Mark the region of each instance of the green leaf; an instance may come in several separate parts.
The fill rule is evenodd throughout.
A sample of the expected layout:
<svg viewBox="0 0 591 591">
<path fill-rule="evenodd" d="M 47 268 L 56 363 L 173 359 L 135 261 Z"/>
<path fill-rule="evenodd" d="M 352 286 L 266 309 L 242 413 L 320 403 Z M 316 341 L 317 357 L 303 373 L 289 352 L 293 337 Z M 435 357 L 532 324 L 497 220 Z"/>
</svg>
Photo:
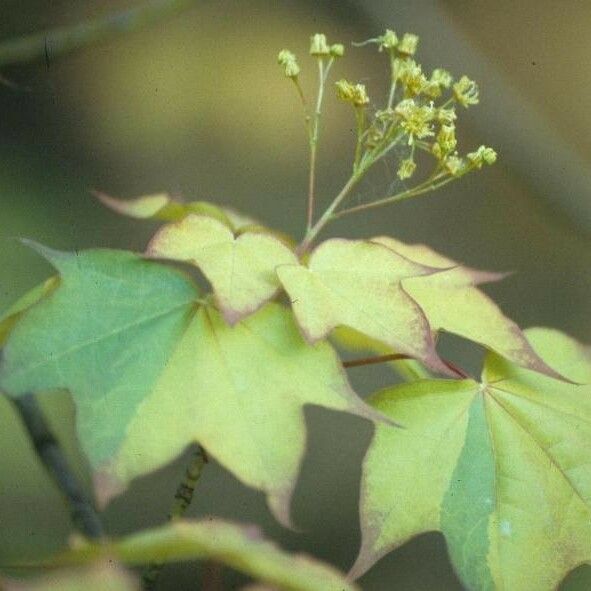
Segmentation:
<svg viewBox="0 0 591 591">
<path fill-rule="evenodd" d="M 237 236 L 226 226 L 213 218 L 195 215 L 189 215 L 177 223 L 168 225 L 159 230 L 150 243 L 147 250 L 149 256 L 192 263 L 202 271 L 212 285 L 217 305 L 223 311 L 225 319 L 232 324 L 255 311 L 275 295 L 280 286 L 274 269 L 279 265 L 298 263 L 294 252 L 275 236 L 262 232 L 245 232 Z"/>
<path fill-rule="evenodd" d="M 434 370 L 449 374 L 449 370 L 437 355 L 428 322 L 422 310 L 403 288 L 401 283 L 405 278 L 432 273 L 433 269 L 411 262 L 383 245 L 366 241 L 356 241 L 333 239 L 323 243 L 314 250 L 307 265 L 285 265 L 277 268 L 277 275 L 289 295 L 296 318 L 308 340 L 314 342 L 327 336 L 334 329 L 340 326 L 346 326 L 387 345 L 398 352 L 415 357 Z"/>
<path fill-rule="evenodd" d="M 259 226 L 258 222 L 251 218 L 226 207 L 220 207 L 205 201 L 195 201 L 187 203 L 176 201 L 166 193 L 148 195 L 128 200 L 120 200 L 100 192 L 94 192 L 95 197 L 105 206 L 122 215 L 137 219 L 152 219 L 166 221 L 179 221 L 187 215 L 192 213 L 210 217 L 219 221 L 235 231 L 251 226 Z"/>
<path fill-rule="evenodd" d="M 427 531 L 441 531 L 445 537 L 452 563 L 466 587 L 473 590 L 543 591 L 555 589 L 569 571 L 591 559 L 591 386 L 562 382 L 520 367 L 492 353 L 486 360 L 481 384 L 471 380 L 455 381 L 428 380 L 387 389 L 373 397 L 372 404 L 384 414 L 405 424 L 401 431 L 378 426 L 363 468 L 361 512 L 363 541 L 360 553 L 351 575 L 359 577 L 381 557 L 414 536 Z M 535 350 L 560 372 L 580 382 L 591 383 L 591 351 L 555 330 L 535 329 L 526 332 Z"/>
<path fill-rule="evenodd" d="M 59 282 L 59 277 L 52 277 L 29 291 L 24 295 L 3 314 L 0 317 L 0 347 L 4 345 L 12 329 L 18 321 L 21 316 L 31 307 L 41 300 L 55 289 Z"/>
<path fill-rule="evenodd" d="M 71 254 L 39 249 L 60 272 L 60 284 L 49 296 L 30 309 L 15 326 L 6 345 L 0 371 L 0 388 L 12 396 L 66 387 L 72 393 L 77 409 L 77 428 L 81 444 L 94 469 L 97 494 L 103 503 L 125 488 L 131 479 L 154 470 L 171 460 L 196 441 L 244 483 L 267 492 L 270 507 L 281 522 L 289 523 L 289 503 L 305 447 L 304 404 L 314 404 L 374 419 L 380 416 L 354 394 L 335 352 L 327 342 L 309 346 L 302 339 L 290 312 L 277 304 L 270 304 L 231 328 L 214 308 L 197 303 L 198 292 L 190 279 L 178 271 L 126 252 L 94 250 Z"/>
<path fill-rule="evenodd" d="M 354 591 L 358 588 L 334 568 L 307 555 L 287 553 L 271 542 L 266 540 L 255 526 L 241 526 L 219 519 L 209 519 L 204 521 L 185 520 L 136 534 L 108 544 L 82 547 L 71 551 L 61 559 L 68 562 L 83 562 L 92 561 L 103 556 L 113 556 L 125 564 L 140 565 L 155 561 L 173 562 L 197 559 L 206 559 L 222 564 L 262 582 L 285 591 Z"/>
<path fill-rule="evenodd" d="M 534 351 L 515 322 L 506 317 L 495 303 L 484 293 L 475 286 L 480 284 L 501 279 L 506 275 L 471 269 L 441 255 L 424 245 L 408 245 L 389 237 L 379 237 L 372 240 L 390 248 L 401 255 L 417 263 L 438 269 L 440 272 L 424 276 L 412 277 L 402 280 L 403 287 L 425 312 L 432 330 L 436 331 L 444 330 L 476 342 L 506 358 L 517 365 L 559 378 L 563 378 L 549 367 Z"/>
<path fill-rule="evenodd" d="M 0 580 L 0 588 L 4 591 L 140 591 L 140 584 L 134 576 L 125 572 L 106 558 L 103 562 L 85 568 L 61 569 L 38 577 L 30 578 L 25 581 L 18 581 L 14 580 L 4 581 Z"/>
</svg>

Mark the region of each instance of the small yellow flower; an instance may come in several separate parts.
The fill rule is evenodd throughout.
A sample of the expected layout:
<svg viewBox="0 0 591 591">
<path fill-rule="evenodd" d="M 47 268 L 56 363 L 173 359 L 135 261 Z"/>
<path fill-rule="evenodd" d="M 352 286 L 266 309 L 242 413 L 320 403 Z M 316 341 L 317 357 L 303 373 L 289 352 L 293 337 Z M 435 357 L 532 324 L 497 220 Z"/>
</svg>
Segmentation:
<svg viewBox="0 0 591 591">
<path fill-rule="evenodd" d="M 454 155 L 448 156 L 444 162 L 444 165 L 448 172 L 454 176 L 460 176 L 465 170 L 466 166 L 464 160 L 455 154 Z"/>
<path fill-rule="evenodd" d="M 404 180 L 410 178 L 414 173 L 416 169 L 416 164 L 413 160 L 409 158 L 401 161 L 399 168 L 397 172 L 398 179 Z"/>
<path fill-rule="evenodd" d="M 423 91 L 424 94 L 433 99 L 439 98 L 442 94 L 443 90 L 450 87 L 452 80 L 451 74 L 445 70 L 439 68 L 434 70 Z"/>
<path fill-rule="evenodd" d="M 435 111 L 432 105 L 417 105 L 413 99 L 405 99 L 398 104 L 395 110 L 396 114 L 401 118 L 401 128 L 409 134 L 409 143 L 412 143 L 412 138 L 415 137 L 419 139 L 433 135 L 432 127 L 431 123 L 435 115 Z"/>
<path fill-rule="evenodd" d="M 289 78 L 295 78 L 299 75 L 300 69 L 296 57 L 293 53 L 288 50 L 284 49 L 279 52 L 277 60 L 279 65 L 281 65 L 284 69 L 285 76 Z"/>
<path fill-rule="evenodd" d="M 493 148 L 482 145 L 474 152 L 468 153 L 467 156 L 468 159 L 472 164 L 475 168 L 480 169 L 483 164 L 491 165 L 495 163 L 497 159 L 497 154 Z"/>
<path fill-rule="evenodd" d="M 367 105 L 369 102 L 369 98 L 367 94 L 365 86 L 362 84 L 353 84 L 343 79 L 336 82 L 337 97 L 341 100 L 352 103 L 353 105 L 358 107 Z"/>
<path fill-rule="evenodd" d="M 449 109 L 439 108 L 437 114 L 437 120 L 441 123 L 445 125 L 452 125 L 455 120 L 456 120 L 457 116 L 454 108 Z"/>
<path fill-rule="evenodd" d="M 390 50 L 394 49 L 397 45 L 399 40 L 395 32 L 389 29 L 387 29 L 385 33 L 378 39 L 380 45 L 379 50 L 385 49 Z"/>
<path fill-rule="evenodd" d="M 479 100 L 479 90 L 477 84 L 466 76 L 463 76 L 458 82 L 453 85 L 453 90 L 454 96 L 457 102 L 466 108 L 472 105 L 478 104 Z"/>
<path fill-rule="evenodd" d="M 442 126 L 437 136 L 437 143 L 441 148 L 443 154 L 447 154 L 451 152 L 456 148 L 457 144 L 457 140 L 455 136 L 455 126 L 451 125 L 442 125 Z"/>
<path fill-rule="evenodd" d="M 409 97 L 413 97 L 421 94 L 428 84 L 426 78 L 422 72 L 421 66 L 417 64 L 412 60 L 406 60 L 398 73 L 398 77 L 404 86 L 405 88 L 405 95 Z"/>
<path fill-rule="evenodd" d="M 446 69 L 438 68 L 433 71 L 431 76 L 430 81 L 438 85 L 443 88 L 449 88 L 453 80 L 451 75 Z"/>
<path fill-rule="evenodd" d="M 419 40 L 419 38 L 417 35 L 409 33 L 405 33 L 402 38 L 397 47 L 398 52 L 403 55 L 410 56 L 414 55 L 416 52 Z"/>
</svg>

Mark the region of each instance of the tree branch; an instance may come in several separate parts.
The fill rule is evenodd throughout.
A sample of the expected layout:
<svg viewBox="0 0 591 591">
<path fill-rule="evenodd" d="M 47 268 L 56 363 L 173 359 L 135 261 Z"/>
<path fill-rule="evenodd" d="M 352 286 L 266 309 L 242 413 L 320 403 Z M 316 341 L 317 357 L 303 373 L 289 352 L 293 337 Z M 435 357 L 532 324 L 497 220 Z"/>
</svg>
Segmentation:
<svg viewBox="0 0 591 591">
<path fill-rule="evenodd" d="M 50 429 L 34 395 L 26 394 L 13 400 L 14 405 L 19 414 L 22 421 L 28 432 L 37 455 L 53 478 L 66 498 L 74 526 L 85 536 L 90 539 L 101 539 L 104 535 L 103 527 L 91 499 L 87 496 L 71 470 L 58 441 Z"/>
<path fill-rule="evenodd" d="M 59 28 L 9 40 L 0 43 L 0 68 L 7 65 L 25 63 L 44 60 L 49 63 L 51 59 L 61 56 L 83 47 L 104 41 L 122 34 L 133 32 L 180 12 L 194 4 L 196 0 L 150 0 L 142 5 L 120 12 L 66 27 Z"/>
</svg>

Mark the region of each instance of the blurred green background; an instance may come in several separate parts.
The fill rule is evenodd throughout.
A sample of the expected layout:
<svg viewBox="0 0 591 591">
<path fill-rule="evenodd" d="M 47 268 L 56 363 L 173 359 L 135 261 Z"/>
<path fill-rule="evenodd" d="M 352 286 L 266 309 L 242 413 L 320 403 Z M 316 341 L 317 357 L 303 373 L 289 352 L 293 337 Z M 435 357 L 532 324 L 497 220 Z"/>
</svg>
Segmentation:
<svg viewBox="0 0 591 591">
<path fill-rule="evenodd" d="M 88 193 L 93 187 L 124 198 L 165 190 L 188 199 L 206 199 L 238 208 L 283 231 L 301 237 L 305 215 L 307 147 L 298 99 L 276 64 L 276 52 L 284 46 L 299 54 L 305 88 L 313 89 L 315 68 L 306 58 L 309 34 L 325 31 L 331 42 L 359 41 L 379 34 L 388 27 L 421 35 L 419 59 L 428 70 L 440 65 L 477 79 L 481 86 L 481 105 L 459 115 L 461 151 L 467 151 L 481 143 L 492 144 L 501 155 L 498 164 L 425 198 L 344 220 L 325 233 L 362 237 L 388 233 L 410 242 L 423 242 L 476 268 L 516 271 L 508 280 L 485 288 L 520 326 L 555 326 L 582 340 L 590 341 L 591 233 L 590 131 L 589 38 L 585 28 L 591 20 L 591 4 L 582 0 L 550 1 L 413 0 L 352 2 L 304 1 L 195 2 L 194 8 L 149 29 L 45 63 L 7 68 L 1 72 L 21 89 L 0 88 L 0 310 L 52 272 L 46 263 L 15 239 L 29 237 L 56 248 L 73 249 L 100 246 L 142 249 L 155 226 L 120 218 L 100 206 Z M 359 544 L 357 508 L 360 465 L 372 428 L 361 420 L 312 408 L 307 410 L 310 448 L 295 498 L 294 516 L 303 533 L 286 532 L 269 517 L 262 495 L 245 488 L 213 462 L 199 485 L 190 516 L 213 514 L 256 523 L 286 547 L 312 553 L 348 570 Z M 58 491 L 39 465 L 17 419 L 5 399 L 0 401 L 0 565 L 37 557 L 60 547 L 71 531 Z M 455 590 L 461 588 L 447 560 L 442 539 L 434 533 L 416 539 L 378 563 L 361 581 L 366 590 Z M 116 0 L 3 0 L 0 39 L 74 22 L 134 4 Z M 110 534 L 118 534 L 162 522 L 183 467 L 182 460 L 140 481 L 108 508 L 105 516 Z M 351 162 L 353 120 L 350 111 L 328 93 L 320 151 L 318 195 L 326 204 L 345 181 Z M 347 50 L 347 58 L 335 65 L 335 76 L 363 81 L 377 103 L 386 90 L 387 63 L 372 47 Z M 86 465 L 76 450 L 71 406 L 67 396 L 43 402 L 81 477 L 89 481 Z M 477 372 L 482 351 L 457 339 L 443 338 L 446 356 Z M 352 203 L 382 196 L 389 185 L 397 186 L 394 163 L 369 179 Z M 191 564 L 168 569 L 161 588 L 198 589 L 199 566 Z M 362 396 L 393 381 L 391 374 L 364 368 L 350 373 Z M 580 571 L 569 578 L 568 589 L 575 589 Z"/>
</svg>

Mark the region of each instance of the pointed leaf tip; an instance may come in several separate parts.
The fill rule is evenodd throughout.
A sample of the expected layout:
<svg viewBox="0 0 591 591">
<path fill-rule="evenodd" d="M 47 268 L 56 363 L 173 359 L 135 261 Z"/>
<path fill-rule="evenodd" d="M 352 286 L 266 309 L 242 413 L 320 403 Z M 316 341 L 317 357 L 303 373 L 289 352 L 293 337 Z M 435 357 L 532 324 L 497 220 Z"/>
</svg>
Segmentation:
<svg viewBox="0 0 591 591">
<path fill-rule="evenodd" d="M 381 236 L 373 240 L 419 263 L 441 268 L 440 272 L 425 276 L 405 278 L 401 284 L 424 311 L 430 325 L 434 331 L 446 331 L 471 340 L 505 357 L 514 363 L 558 379 L 567 380 L 543 361 L 531 347 L 518 325 L 503 314 L 497 304 L 476 286 L 482 283 L 502 278 L 502 274 L 480 271 L 461 265 L 424 245 L 409 245 L 392 238 Z"/>
</svg>

